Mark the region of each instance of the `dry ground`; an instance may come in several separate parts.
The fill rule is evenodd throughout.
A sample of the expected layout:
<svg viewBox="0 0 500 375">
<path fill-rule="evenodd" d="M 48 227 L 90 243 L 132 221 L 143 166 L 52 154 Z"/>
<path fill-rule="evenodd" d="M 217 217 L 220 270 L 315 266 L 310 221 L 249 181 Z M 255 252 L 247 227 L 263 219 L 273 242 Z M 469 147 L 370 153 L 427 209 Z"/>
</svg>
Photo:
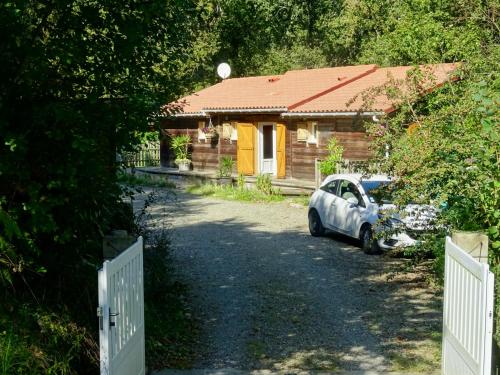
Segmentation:
<svg viewBox="0 0 500 375">
<path fill-rule="evenodd" d="M 307 227 L 307 208 L 287 202 L 267 204 L 227 201 L 179 193 L 176 202 L 152 208 L 159 214 L 171 212 L 173 254 L 177 277 L 191 287 L 193 310 L 202 323 L 202 331 L 194 367 L 205 369 L 229 368 L 246 370 L 259 369 L 294 371 L 306 370 L 329 371 L 344 370 L 403 371 L 430 373 L 440 368 L 441 296 L 417 274 L 394 273 L 402 266 L 403 261 L 385 256 L 367 256 L 356 246 L 356 242 L 337 235 L 316 238 L 309 235 Z"/>
</svg>

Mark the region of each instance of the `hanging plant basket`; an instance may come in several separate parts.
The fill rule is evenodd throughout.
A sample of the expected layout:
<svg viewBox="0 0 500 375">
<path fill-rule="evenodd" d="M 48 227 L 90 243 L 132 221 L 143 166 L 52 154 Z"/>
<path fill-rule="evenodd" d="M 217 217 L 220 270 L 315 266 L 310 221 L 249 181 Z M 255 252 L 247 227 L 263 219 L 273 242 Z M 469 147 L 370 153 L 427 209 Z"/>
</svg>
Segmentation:
<svg viewBox="0 0 500 375">
<path fill-rule="evenodd" d="M 210 140 L 216 137 L 217 134 L 214 130 L 213 132 L 209 132 L 205 133 L 205 138 L 208 140 Z"/>
</svg>

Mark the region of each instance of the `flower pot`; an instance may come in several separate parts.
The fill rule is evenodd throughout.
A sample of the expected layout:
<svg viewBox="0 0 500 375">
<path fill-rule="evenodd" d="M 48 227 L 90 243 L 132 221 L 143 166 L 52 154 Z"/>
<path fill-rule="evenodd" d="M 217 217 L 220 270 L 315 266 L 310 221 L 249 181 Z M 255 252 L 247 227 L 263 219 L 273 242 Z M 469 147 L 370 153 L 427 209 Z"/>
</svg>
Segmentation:
<svg viewBox="0 0 500 375">
<path fill-rule="evenodd" d="M 188 171 L 190 170 L 190 166 L 191 162 L 190 160 L 184 160 L 180 161 L 176 161 L 176 163 L 178 167 L 178 171 L 180 172 L 184 171 Z"/>
</svg>

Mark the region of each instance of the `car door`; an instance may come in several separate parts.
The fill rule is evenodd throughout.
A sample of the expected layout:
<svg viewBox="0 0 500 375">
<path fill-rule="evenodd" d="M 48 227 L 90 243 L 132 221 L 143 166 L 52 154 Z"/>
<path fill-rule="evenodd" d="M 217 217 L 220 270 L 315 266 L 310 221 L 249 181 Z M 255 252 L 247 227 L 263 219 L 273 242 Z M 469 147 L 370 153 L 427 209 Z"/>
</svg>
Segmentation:
<svg viewBox="0 0 500 375">
<path fill-rule="evenodd" d="M 340 180 L 337 192 L 337 199 L 335 199 L 333 224 L 336 229 L 348 235 L 354 236 L 361 222 L 363 213 L 366 208 L 365 202 L 357 186 L 352 182 L 348 180 Z M 351 197 L 357 198 L 358 204 L 352 204 L 346 201 Z"/>
<path fill-rule="evenodd" d="M 334 215 L 332 211 L 335 207 L 336 193 L 339 180 L 333 180 L 322 186 L 321 186 L 319 190 L 321 195 L 317 206 L 322 221 L 325 227 L 333 229 L 333 219 Z"/>
</svg>

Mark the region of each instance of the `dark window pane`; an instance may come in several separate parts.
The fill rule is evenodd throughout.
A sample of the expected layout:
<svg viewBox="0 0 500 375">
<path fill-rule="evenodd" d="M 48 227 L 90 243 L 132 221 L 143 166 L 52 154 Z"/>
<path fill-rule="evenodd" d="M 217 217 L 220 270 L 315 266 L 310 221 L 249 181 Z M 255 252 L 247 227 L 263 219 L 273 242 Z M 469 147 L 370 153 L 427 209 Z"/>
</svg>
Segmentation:
<svg viewBox="0 0 500 375">
<path fill-rule="evenodd" d="M 274 158 L 273 145 L 273 126 L 271 125 L 266 125 L 264 126 L 263 127 L 263 158 L 266 159 L 272 159 Z"/>
</svg>

